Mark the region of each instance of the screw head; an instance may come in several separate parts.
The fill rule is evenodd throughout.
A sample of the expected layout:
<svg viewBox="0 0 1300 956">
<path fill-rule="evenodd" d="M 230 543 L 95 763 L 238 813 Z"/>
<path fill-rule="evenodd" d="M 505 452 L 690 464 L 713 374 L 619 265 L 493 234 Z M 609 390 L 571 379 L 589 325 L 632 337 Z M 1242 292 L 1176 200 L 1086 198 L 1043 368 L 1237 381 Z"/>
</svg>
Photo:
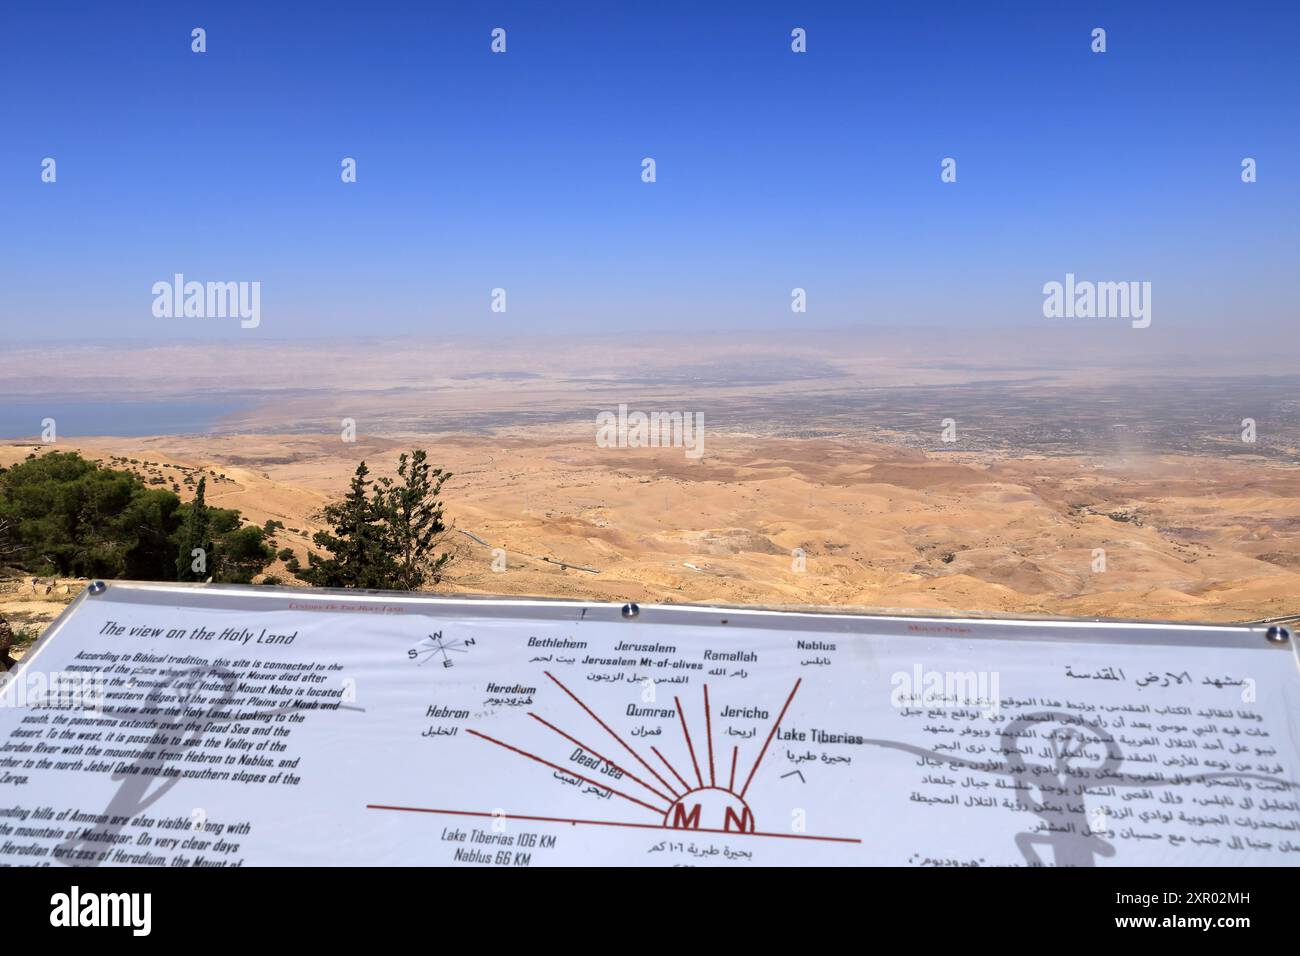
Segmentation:
<svg viewBox="0 0 1300 956">
<path fill-rule="evenodd" d="M 636 618 L 639 614 L 639 606 L 635 603 L 628 603 L 623 606 L 622 611 L 622 616 L 626 619 L 631 619 Z"/>
<path fill-rule="evenodd" d="M 89 594 L 96 595 L 103 593 L 106 589 L 106 583 L 101 580 L 95 580 L 89 583 L 88 588 Z"/>
<path fill-rule="evenodd" d="M 1275 625 L 1269 627 L 1266 632 L 1265 636 L 1267 640 L 1273 643 L 1286 643 L 1290 638 L 1290 631 L 1284 626 L 1279 626 Z"/>
</svg>

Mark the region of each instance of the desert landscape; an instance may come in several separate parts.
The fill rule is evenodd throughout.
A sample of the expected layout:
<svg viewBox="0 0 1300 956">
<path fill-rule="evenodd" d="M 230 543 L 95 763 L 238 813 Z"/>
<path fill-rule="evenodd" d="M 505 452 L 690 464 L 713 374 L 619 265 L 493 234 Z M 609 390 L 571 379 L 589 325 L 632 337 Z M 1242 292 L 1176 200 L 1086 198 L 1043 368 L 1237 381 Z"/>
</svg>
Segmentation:
<svg viewBox="0 0 1300 956">
<path fill-rule="evenodd" d="M 979 360 L 968 343 L 898 336 L 852 345 L 810 337 L 703 341 L 685 364 L 672 342 L 638 349 L 634 365 L 608 363 L 613 342 L 417 343 L 398 354 L 391 344 L 169 347 L 127 351 L 113 346 L 74 347 L 59 354 L 56 375 L 27 373 L 20 403 L 13 362 L 0 380 L 10 408 L 81 404 L 101 434 L 60 434 L 53 444 L 18 435 L 0 446 L 0 465 L 55 447 L 134 471 L 146 482 L 192 495 L 186 476 L 206 475 L 209 504 L 239 508 L 248 522 L 282 522 L 273 544 L 304 560 L 323 504 L 341 495 L 360 459 L 377 474 L 390 473 L 401 450 L 420 446 L 455 476 L 444 489 L 452 563 L 440 591 L 608 600 L 1213 621 L 1263 620 L 1300 614 L 1300 428 L 1291 355 L 1182 356 L 1175 375 L 1167 355 L 1117 353 L 1111 341 L 1056 341 L 1048 363 L 1041 338 L 1013 336 Z M 596 415 L 622 403 L 635 409 L 699 413 L 705 422 L 703 454 L 693 457 L 679 447 L 602 447 L 596 440 Z M 78 587 L 9 578 L 0 594 L 0 613 L 23 627 L 45 624 Z M 150 417 L 160 406 L 184 412 L 186 402 L 213 418 L 197 427 L 149 435 Z M 51 370 L 50 356 L 17 353 L 22 368 Z M 1256 441 L 1242 439 L 1243 418 L 1256 421 Z M 278 562 L 267 573 L 296 584 Z M 355 422 L 355 441 L 339 426 Z"/>
</svg>

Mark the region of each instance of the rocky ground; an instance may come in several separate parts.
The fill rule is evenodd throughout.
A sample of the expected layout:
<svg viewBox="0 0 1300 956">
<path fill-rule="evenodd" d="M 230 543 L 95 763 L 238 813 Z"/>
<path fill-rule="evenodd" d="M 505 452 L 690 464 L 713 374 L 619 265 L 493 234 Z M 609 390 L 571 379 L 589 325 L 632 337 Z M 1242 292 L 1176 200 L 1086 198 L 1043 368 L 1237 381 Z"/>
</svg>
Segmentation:
<svg viewBox="0 0 1300 956">
<path fill-rule="evenodd" d="M 1270 460 L 1169 455 L 1082 457 L 929 451 L 849 439 L 801 439 L 715 434 L 702 458 L 690 459 L 679 449 L 602 449 L 578 429 L 533 427 L 489 436 L 429 435 L 341 442 L 337 436 L 265 435 L 100 439 L 58 445 L 142 474 L 176 476 L 183 498 L 191 493 L 184 476 L 207 473 L 209 503 L 239 508 L 250 522 L 283 522 L 272 543 L 305 559 L 321 504 L 342 493 L 358 460 L 364 458 L 378 475 L 391 470 L 401 449 L 419 445 L 456 476 L 445 487 L 453 564 L 440 590 L 476 594 L 526 594 L 619 601 L 741 604 L 1239 622 L 1300 613 L 1300 467 Z M 0 611 L 16 628 L 44 626 L 84 584 L 73 581 L 36 582 L 28 575 L 0 583 Z M 31 445 L 0 446 L 0 464 L 23 459 Z M 267 571 L 287 584 L 297 583 L 279 561 Z"/>
</svg>

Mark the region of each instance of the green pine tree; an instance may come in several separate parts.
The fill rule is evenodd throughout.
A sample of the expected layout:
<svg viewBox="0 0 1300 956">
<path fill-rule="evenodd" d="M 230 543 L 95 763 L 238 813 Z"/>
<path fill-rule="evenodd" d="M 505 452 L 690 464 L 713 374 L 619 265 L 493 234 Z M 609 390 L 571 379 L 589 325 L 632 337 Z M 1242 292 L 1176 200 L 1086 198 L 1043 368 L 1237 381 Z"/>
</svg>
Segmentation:
<svg viewBox="0 0 1300 956">
<path fill-rule="evenodd" d="M 397 581 L 397 565 L 388 551 L 383 516 L 371 494 L 371 482 L 366 464 L 363 460 L 356 470 L 347 495 L 342 501 L 328 505 L 322 511 L 322 517 L 331 530 L 316 532 L 312 542 L 329 553 L 328 558 L 309 551 L 308 567 L 297 572 L 300 578 L 315 586 L 372 589 L 393 589 Z"/>
<path fill-rule="evenodd" d="M 210 577 L 206 568 L 214 555 L 210 533 L 210 515 L 205 500 L 205 478 L 201 478 L 198 483 L 194 500 L 183 507 L 185 512 L 178 534 L 178 551 L 175 562 L 178 581 L 202 581 Z M 201 557 L 194 554 L 195 550 L 201 550 Z"/>
<path fill-rule="evenodd" d="M 443 520 L 443 506 L 439 496 L 444 482 L 452 477 L 450 473 L 430 467 L 425 450 L 415 448 L 410 455 L 402 453 L 399 459 L 397 482 L 389 478 L 380 479 L 376 492 L 376 504 L 384 520 L 389 552 L 397 564 L 397 588 L 414 591 L 426 583 L 440 583 L 443 568 L 452 559 L 449 553 L 437 553 L 446 529 Z"/>
</svg>

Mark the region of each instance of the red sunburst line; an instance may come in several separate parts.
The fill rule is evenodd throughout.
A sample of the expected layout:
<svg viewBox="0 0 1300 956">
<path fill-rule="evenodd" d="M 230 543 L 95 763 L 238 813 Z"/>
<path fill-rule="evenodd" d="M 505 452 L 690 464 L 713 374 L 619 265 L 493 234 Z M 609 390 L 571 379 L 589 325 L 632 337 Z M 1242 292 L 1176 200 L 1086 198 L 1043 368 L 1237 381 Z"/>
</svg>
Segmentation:
<svg viewBox="0 0 1300 956">
<path fill-rule="evenodd" d="M 652 745 L 651 750 L 669 769 L 682 785 L 684 789 L 688 791 L 692 789 L 685 779 L 683 778 L 657 748 Z"/>
<path fill-rule="evenodd" d="M 676 798 L 680 796 L 672 785 L 663 778 L 635 751 L 589 707 L 550 672 L 546 671 L 545 674 L 583 709 L 593 719 L 617 741 Z"/>
<path fill-rule="evenodd" d="M 575 777 L 583 781 L 614 794 L 643 807 L 662 817 L 666 810 L 660 809 L 597 781 L 591 779 L 516 747 L 472 729 L 467 728 L 467 732 L 561 772 Z"/>
<path fill-rule="evenodd" d="M 702 777 L 689 732 L 683 710 L 680 703 L 680 699 L 675 696 L 674 698 L 683 731 L 700 788 L 704 786 Z"/>
<path fill-rule="evenodd" d="M 675 801 L 637 777 L 625 768 L 618 765 L 586 744 L 550 723 L 533 712 L 528 712 L 528 715 L 571 742 L 590 753 L 607 764 L 625 775 L 671 805 Z"/>
<path fill-rule="evenodd" d="M 742 800 L 764 756 L 802 681 L 800 677 L 796 682 L 773 726 L 759 754 L 739 795 Z"/>
<path fill-rule="evenodd" d="M 738 746 L 733 746 L 733 756 L 731 766 L 730 780 L 728 789 L 734 792 L 735 774 L 738 755 Z"/>
<path fill-rule="evenodd" d="M 710 785 L 716 787 L 716 778 L 714 764 L 713 743 L 711 729 L 711 714 L 709 700 L 708 686 L 706 682 L 703 686 L 704 694 L 704 702 L 706 721 L 706 731 L 708 750 L 710 777 Z"/>
<path fill-rule="evenodd" d="M 367 804 L 367 809 L 377 810 L 462 816 L 496 819 L 525 820 L 576 825 L 589 825 L 625 828 L 661 830 L 677 833 L 713 833 L 734 837 L 757 837 L 856 844 L 862 844 L 862 839 L 854 838 L 788 833 L 776 833 L 760 831 L 734 831 L 712 828 L 702 828 L 687 830 L 656 824 L 557 817 L 512 813 L 504 814 L 498 811 L 477 811 Z"/>
</svg>

